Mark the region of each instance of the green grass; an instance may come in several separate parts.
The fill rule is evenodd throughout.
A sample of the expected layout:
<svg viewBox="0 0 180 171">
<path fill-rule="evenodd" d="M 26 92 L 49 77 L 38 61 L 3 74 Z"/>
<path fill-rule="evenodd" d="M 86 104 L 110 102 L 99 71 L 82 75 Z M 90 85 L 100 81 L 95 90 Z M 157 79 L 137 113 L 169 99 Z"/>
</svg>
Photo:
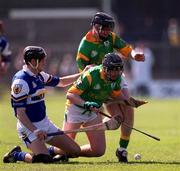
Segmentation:
<svg viewBox="0 0 180 171">
<path fill-rule="evenodd" d="M 45 170 L 46 171 L 61 171 L 67 170 L 74 171 L 76 170 L 81 171 L 88 170 L 113 171 L 115 170 L 128 171 L 180 171 L 180 116 L 179 108 L 180 104 L 180 99 L 168 100 L 154 100 L 148 99 L 149 103 L 135 110 L 135 123 L 134 127 L 162 138 L 160 142 L 156 141 L 137 132 L 133 131 L 128 150 L 129 152 L 129 164 L 122 164 L 117 162 L 115 155 L 115 151 L 118 144 L 119 136 L 119 130 L 106 132 L 107 148 L 105 155 L 98 158 L 77 158 L 70 160 L 70 162 L 66 164 L 51 164 L 47 165 L 41 164 L 26 164 L 22 162 L 14 164 L 4 164 L 0 160 L 0 170 L 7 170 L 11 171 L 15 170 L 22 171 L 22 170 L 37 171 Z M 0 153 L 1 159 L 5 153 L 15 145 L 19 145 L 23 147 L 23 150 L 27 150 L 17 136 L 16 127 L 16 120 L 11 109 L 9 97 L 9 93 L 6 93 L 0 100 Z M 51 120 L 60 127 L 62 126 L 63 115 L 64 113 L 65 95 L 62 93 L 52 93 L 47 94 L 47 110 Z M 86 137 L 84 133 L 79 133 L 77 139 L 78 143 L 81 144 L 87 143 Z M 135 161 L 133 157 L 135 153 L 140 153 L 142 157 L 141 161 Z"/>
</svg>

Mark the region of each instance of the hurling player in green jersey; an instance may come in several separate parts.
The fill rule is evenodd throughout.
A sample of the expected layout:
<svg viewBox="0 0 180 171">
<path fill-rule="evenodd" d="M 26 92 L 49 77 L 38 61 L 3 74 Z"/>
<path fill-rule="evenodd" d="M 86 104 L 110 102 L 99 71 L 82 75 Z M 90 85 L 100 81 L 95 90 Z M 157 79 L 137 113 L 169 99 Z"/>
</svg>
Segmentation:
<svg viewBox="0 0 180 171">
<path fill-rule="evenodd" d="M 132 47 L 128 44 L 122 39 L 116 35 L 113 31 L 115 23 L 113 18 L 109 15 L 105 13 L 101 12 L 97 12 L 94 16 L 91 23 L 92 27 L 92 28 L 82 39 L 79 46 L 76 59 L 79 70 L 79 71 L 83 70 L 84 67 L 88 65 L 97 65 L 101 64 L 105 54 L 110 53 L 115 51 L 121 54 L 123 58 L 128 59 L 136 60 L 138 62 L 142 62 L 146 59 L 143 53 L 135 52 Z M 126 127 L 122 125 L 121 128 L 121 133 L 118 147 L 116 151 L 116 155 L 118 158 L 119 162 L 128 162 L 127 155 L 127 148 L 128 146 L 131 133 L 131 130 Z M 133 126 L 134 122 L 134 112 L 133 108 L 125 105 L 119 104 L 115 103 L 117 104 L 106 105 L 108 111 L 112 116 L 120 112 L 124 117 L 125 122 L 126 122 L 131 126 Z M 128 85 L 121 90 L 125 96 L 130 97 L 128 89 Z"/>
<path fill-rule="evenodd" d="M 95 66 L 88 70 L 82 75 L 79 78 L 67 92 L 67 98 L 65 114 L 65 118 L 63 128 L 65 130 L 70 130 L 77 129 L 81 127 L 84 127 L 97 124 L 102 122 L 102 118 L 100 114 L 98 114 L 101 108 L 103 103 L 110 97 L 115 98 L 119 100 L 130 100 L 121 94 L 121 88 L 124 84 L 124 80 L 121 76 L 123 71 L 123 63 L 121 59 L 118 54 L 114 53 L 107 53 L 101 65 Z M 97 157 L 102 156 L 105 152 L 106 147 L 105 136 L 104 131 L 92 131 L 90 132 L 86 132 L 89 142 L 88 144 L 81 146 L 80 156 L 93 157 Z M 140 105 L 144 104 L 144 101 L 140 101 L 134 99 L 136 104 Z M 75 139 L 77 133 L 68 134 L 71 138 Z M 120 115 L 120 113 L 115 113 L 118 114 Z"/>
</svg>

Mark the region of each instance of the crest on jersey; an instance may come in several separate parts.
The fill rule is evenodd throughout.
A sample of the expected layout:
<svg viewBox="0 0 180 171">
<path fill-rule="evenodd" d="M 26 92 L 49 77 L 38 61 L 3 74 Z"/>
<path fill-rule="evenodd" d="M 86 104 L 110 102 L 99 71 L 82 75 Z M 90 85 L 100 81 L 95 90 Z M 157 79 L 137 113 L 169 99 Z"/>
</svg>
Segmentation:
<svg viewBox="0 0 180 171">
<path fill-rule="evenodd" d="M 79 78 L 76 82 L 76 84 L 77 86 L 82 84 L 82 80 L 80 79 Z"/>
<path fill-rule="evenodd" d="M 93 88 L 97 90 L 101 89 L 101 88 L 100 84 L 96 84 Z"/>
<path fill-rule="evenodd" d="M 37 87 L 36 83 L 34 82 L 32 82 L 33 88 Z"/>
<path fill-rule="evenodd" d="M 111 83 L 111 88 L 114 89 L 116 85 L 116 83 Z"/>
<path fill-rule="evenodd" d="M 105 41 L 104 44 L 105 47 L 108 47 L 110 43 L 108 42 L 110 41 Z"/>
<path fill-rule="evenodd" d="M 91 57 L 93 57 L 97 56 L 98 52 L 94 50 L 92 50 L 91 53 Z"/>
<path fill-rule="evenodd" d="M 23 85 L 21 84 L 15 84 L 13 88 L 13 91 L 15 94 L 19 94 L 21 92 Z"/>
</svg>

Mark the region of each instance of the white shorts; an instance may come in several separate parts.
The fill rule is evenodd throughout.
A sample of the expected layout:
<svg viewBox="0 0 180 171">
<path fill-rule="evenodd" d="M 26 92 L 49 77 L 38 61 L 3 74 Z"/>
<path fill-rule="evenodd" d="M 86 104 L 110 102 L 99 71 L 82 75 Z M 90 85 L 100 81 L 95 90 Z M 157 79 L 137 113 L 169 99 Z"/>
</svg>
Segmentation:
<svg viewBox="0 0 180 171">
<path fill-rule="evenodd" d="M 85 112 L 85 109 L 79 107 L 73 104 L 72 104 L 66 108 L 65 115 L 65 122 L 72 123 L 86 123 L 96 118 L 97 116 L 97 114 L 96 113 L 91 111 L 91 112 L 89 111 Z M 86 113 L 83 113 L 84 112 Z"/>
<path fill-rule="evenodd" d="M 23 141 L 26 145 L 29 144 L 36 139 L 37 139 L 36 135 L 28 129 L 18 120 L 17 125 L 17 129 L 19 137 L 19 138 L 23 140 Z M 38 122 L 33 122 L 33 123 L 37 128 L 38 129 L 46 131 L 47 133 L 56 132 L 60 129 L 54 125 L 52 121 L 47 118 L 49 117 L 45 117 L 42 121 Z M 48 141 L 54 137 L 50 136 L 45 139 L 45 141 Z"/>
</svg>

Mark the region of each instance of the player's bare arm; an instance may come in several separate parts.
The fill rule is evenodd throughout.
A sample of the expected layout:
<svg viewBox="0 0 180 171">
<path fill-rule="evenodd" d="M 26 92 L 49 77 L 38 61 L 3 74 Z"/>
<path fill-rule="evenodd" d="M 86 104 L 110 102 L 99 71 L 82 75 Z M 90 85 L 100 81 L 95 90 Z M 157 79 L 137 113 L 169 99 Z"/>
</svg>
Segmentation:
<svg viewBox="0 0 180 171">
<path fill-rule="evenodd" d="M 81 74 L 82 73 L 79 73 L 75 74 L 62 77 L 60 77 L 60 81 L 58 85 L 56 86 L 59 87 L 65 87 L 71 85 Z"/>
<path fill-rule="evenodd" d="M 60 83 L 56 86 L 61 87 L 65 87 L 70 85 L 75 81 L 76 81 L 79 76 L 81 75 L 91 67 L 89 64 L 88 66 L 86 66 L 82 72 L 71 75 L 66 76 L 62 77 L 60 77 Z"/>
</svg>

